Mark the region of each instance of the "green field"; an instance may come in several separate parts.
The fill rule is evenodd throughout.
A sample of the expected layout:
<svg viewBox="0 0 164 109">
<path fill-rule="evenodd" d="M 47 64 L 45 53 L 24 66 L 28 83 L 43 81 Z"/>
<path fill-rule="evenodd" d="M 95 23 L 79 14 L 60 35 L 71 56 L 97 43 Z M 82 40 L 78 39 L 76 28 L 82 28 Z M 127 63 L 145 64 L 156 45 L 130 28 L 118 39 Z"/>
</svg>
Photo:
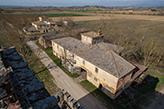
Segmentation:
<svg viewBox="0 0 164 109">
<path fill-rule="evenodd" d="M 146 74 L 150 74 L 152 76 L 156 78 L 157 77 L 159 81 L 156 86 L 155 89 L 157 89 L 163 87 L 164 87 L 164 74 L 161 74 L 154 70 L 151 70 L 151 69 L 147 71 Z"/>
<path fill-rule="evenodd" d="M 66 17 L 79 16 L 86 16 L 88 15 L 75 14 L 62 13 L 57 13 L 53 14 L 42 14 L 48 17 Z"/>
<path fill-rule="evenodd" d="M 4 26 L 0 25 L 0 29 Z"/>
<path fill-rule="evenodd" d="M 41 16 L 54 17 L 67 17 L 80 16 L 87 16 L 89 15 L 76 14 L 62 13 L 40 13 L 42 14 L 38 13 L 34 14 L 34 13 L 29 14 L 28 12 L 28 14 L 18 13 L 13 13 L 10 15 L 21 16 L 28 16 L 26 17 L 35 16 L 39 16 L 37 17 Z"/>
</svg>

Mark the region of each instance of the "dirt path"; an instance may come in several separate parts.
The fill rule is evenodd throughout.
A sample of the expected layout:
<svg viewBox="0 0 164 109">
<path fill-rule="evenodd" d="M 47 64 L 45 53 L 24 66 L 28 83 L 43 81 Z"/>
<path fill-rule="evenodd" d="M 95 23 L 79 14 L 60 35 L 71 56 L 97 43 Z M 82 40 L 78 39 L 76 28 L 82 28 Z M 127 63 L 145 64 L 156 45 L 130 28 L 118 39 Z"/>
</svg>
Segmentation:
<svg viewBox="0 0 164 109">
<path fill-rule="evenodd" d="M 164 21 L 164 16 L 157 16 L 143 15 L 129 15 L 115 14 L 96 14 L 90 13 L 91 14 L 90 15 L 93 15 L 91 16 L 82 16 L 74 17 L 70 17 L 75 21 L 82 21 L 93 20 L 108 19 L 112 19 L 110 18 L 115 19 L 129 19 L 144 20 L 159 21 Z M 50 18 L 54 21 L 59 21 L 60 18 L 65 18 L 63 17 L 52 17 Z M 87 12 L 86 14 L 89 15 L 89 12 L 88 14 Z"/>
<path fill-rule="evenodd" d="M 39 57 L 41 61 L 47 68 L 50 72 L 51 74 L 54 78 L 55 79 L 55 83 L 59 88 L 67 90 L 76 100 L 78 100 L 79 103 L 83 105 L 82 106 L 86 109 L 106 109 L 101 102 L 102 101 L 99 101 L 92 95 L 87 91 L 83 89 L 80 85 L 74 82 L 74 80 L 64 73 L 52 60 L 48 55 L 35 44 L 35 42 L 31 41 L 27 42 L 27 43 L 34 53 Z M 37 53 L 38 49 L 42 51 L 40 53 L 38 56 Z"/>
</svg>

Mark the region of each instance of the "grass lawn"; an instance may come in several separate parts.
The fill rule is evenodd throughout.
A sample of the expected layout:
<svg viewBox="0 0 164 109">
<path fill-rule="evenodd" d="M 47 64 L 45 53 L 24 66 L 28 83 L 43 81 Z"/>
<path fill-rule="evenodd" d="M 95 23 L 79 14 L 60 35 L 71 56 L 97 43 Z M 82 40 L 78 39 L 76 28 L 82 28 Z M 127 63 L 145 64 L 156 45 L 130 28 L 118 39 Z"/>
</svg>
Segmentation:
<svg viewBox="0 0 164 109">
<path fill-rule="evenodd" d="M 71 74 L 71 72 L 70 72 L 65 68 L 62 66 L 61 62 L 57 57 L 53 55 L 52 50 L 52 48 L 48 48 L 50 49 L 46 49 L 45 51 L 49 56 L 61 69 L 69 76 L 73 78 L 76 78 L 80 76 L 81 75 L 74 73 L 76 74 Z"/>
<path fill-rule="evenodd" d="M 37 40 L 36 44 L 45 51 L 48 55 L 60 68 L 69 76 L 73 78 L 76 78 L 80 76 L 79 74 L 75 73 L 76 74 L 71 74 L 71 72 L 70 72 L 65 68 L 62 66 L 61 62 L 57 57 L 53 55 L 52 50 L 52 48 L 50 48 L 46 49 L 41 46 L 40 45 Z"/>
<path fill-rule="evenodd" d="M 157 69 L 161 72 L 164 72 L 164 68 L 159 68 Z"/>
<path fill-rule="evenodd" d="M 2 25 L 0 25 L 0 40 L 1 38 L 0 43 L 1 46 L 5 46 L 6 44 L 5 43 L 6 41 L 5 40 L 6 38 L 4 36 L 5 32 Z"/>
<path fill-rule="evenodd" d="M 4 26 L 0 25 L 0 29 Z"/>
<path fill-rule="evenodd" d="M 105 106 L 110 109 L 112 108 L 113 109 L 122 109 L 123 107 L 115 102 L 115 101 L 110 98 L 101 91 L 98 89 L 91 83 L 87 80 L 85 80 L 80 83 L 82 86 L 83 87 L 88 91 L 94 96 L 104 103 Z"/>
<path fill-rule="evenodd" d="M 155 85 L 154 81 L 141 84 L 141 85 L 136 88 L 134 88 L 130 87 L 126 89 L 126 90 L 122 92 L 122 94 L 118 96 L 115 100 L 113 100 L 106 95 L 98 89 L 91 83 L 89 81 L 85 80 L 86 81 L 82 81 L 80 84 L 94 96 L 98 99 L 102 101 L 107 108 L 118 109 L 124 109 L 122 108 L 131 109 L 139 109 L 143 107 L 141 106 L 146 106 L 153 102 L 151 101 L 153 100 L 147 99 L 150 97 L 154 98 L 155 96 L 154 97 L 155 91 L 152 89 L 155 89 L 156 83 Z M 163 79 L 164 81 L 164 78 L 160 78 Z"/>
<path fill-rule="evenodd" d="M 47 90 L 51 95 L 59 91 L 60 89 L 55 85 L 53 81 L 54 81 L 54 79 L 50 73 L 47 69 L 42 63 L 39 59 L 38 61 L 35 62 L 30 65 L 30 69 L 33 70 L 34 70 L 36 76 L 39 80 L 44 82 L 45 87 Z M 31 55 L 34 56 L 34 54 Z"/>
<path fill-rule="evenodd" d="M 85 80 L 80 83 L 87 91 L 91 92 L 97 89 L 94 85 L 87 80 Z"/>
<path fill-rule="evenodd" d="M 86 16 L 88 15 L 75 14 L 62 13 L 56 14 L 58 13 L 54 14 L 42 14 L 48 17 L 65 17 L 78 16 Z"/>
<path fill-rule="evenodd" d="M 9 41 L 10 41 L 8 37 L 7 36 L 7 31 L 5 31 L 5 29 L 0 23 L 0 46 L 8 47 L 13 46 Z"/>
<path fill-rule="evenodd" d="M 160 88 L 162 86 L 164 86 L 164 75 L 159 73 L 154 70 L 153 70 L 149 69 L 151 70 L 146 71 L 146 74 L 148 74 L 154 77 L 157 77 L 159 81 L 156 86 L 155 89 Z"/>
</svg>

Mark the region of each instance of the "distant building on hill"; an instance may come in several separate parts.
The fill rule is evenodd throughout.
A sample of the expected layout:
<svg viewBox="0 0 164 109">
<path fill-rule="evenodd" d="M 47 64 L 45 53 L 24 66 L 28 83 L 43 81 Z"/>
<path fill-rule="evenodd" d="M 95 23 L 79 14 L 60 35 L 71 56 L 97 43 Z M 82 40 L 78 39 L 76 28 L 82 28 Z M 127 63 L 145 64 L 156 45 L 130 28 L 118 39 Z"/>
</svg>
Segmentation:
<svg viewBox="0 0 164 109">
<path fill-rule="evenodd" d="M 48 17 L 44 16 L 40 16 L 38 21 L 31 22 L 32 26 L 24 27 L 23 30 L 26 34 L 32 34 L 41 33 L 45 33 L 55 31 L 64 31 L 65 29 L 66 28 L 59 25 L 55 22 L 51 21 L 53 20 L 48 19 Z"/>
</svg>

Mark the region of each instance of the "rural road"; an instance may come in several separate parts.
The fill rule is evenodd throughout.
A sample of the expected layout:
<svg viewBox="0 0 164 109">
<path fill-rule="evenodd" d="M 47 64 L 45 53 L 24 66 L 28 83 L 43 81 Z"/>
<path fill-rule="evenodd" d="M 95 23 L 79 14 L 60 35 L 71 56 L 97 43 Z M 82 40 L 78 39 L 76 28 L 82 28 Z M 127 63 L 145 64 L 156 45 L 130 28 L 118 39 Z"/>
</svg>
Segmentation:
<svg viewBox="0 0 164 109">
<path fill-rule="evenodd" d="M 33 52 L 39 57 L 41 61 L 47 68 L 50 72 L 53 77 L 54 77 L 55 81 L 55 83 L 59 88 L 64 89 L 72 95 L 85 109 L 106 109 L 106 107 L 92 95 L 87 91 L 82 88 L 82 86 L 74 82 L 74 80 L 64 73 L 52 60 L 46 53 L 35 44 L 35 41 L 31 41 L 27 42 L 27 43 Z M 39 55 L 37 54 L 38 50 L 40 50 L 42 51 L 39 51 Z"/>
</svg>

